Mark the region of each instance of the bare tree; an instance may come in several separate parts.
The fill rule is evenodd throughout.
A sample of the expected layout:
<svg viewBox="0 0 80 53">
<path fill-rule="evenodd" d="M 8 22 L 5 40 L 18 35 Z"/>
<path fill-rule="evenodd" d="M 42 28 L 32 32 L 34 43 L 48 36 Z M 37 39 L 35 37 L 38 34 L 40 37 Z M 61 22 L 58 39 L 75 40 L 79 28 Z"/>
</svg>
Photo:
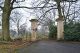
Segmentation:
<svg viewBox="0 0 80 53">
<path fill-rule="evenodd" d="M 20 12 L 16 11 L 12 12 L 13 16 L 10 17 L 10 18 L 14 23 L 14 24 L 17 28 L 18 36 L 19 34 L 19 29 L 20 31 L 19 27 L 20 29 L 20 24 L 22 17 Z"/>
<path fill-rule="evenodd" d="M 78 9 L 77 9 L 73 12 L 73 10 L 72 9 L 74 9 L 74 8 L 72 8 L 73 6 L 71 6 L 69 5 L 69 6 L 67 6 L 67 4 L 66 4 L 67 7 L 70 7 L 68 8 L 69 10 L 68 11 L 63 10 L 63 12 L 62 12 L 62 8 L 61 5 L 63 3 L 63 1 L 66 3 L 66 2 L 74 2 L 74 0 L 70 1 L 69 0 L 56 0 L 54 1 L 54 0 L 43 0 L 42 2 L 41 0 L 35 0 L 35 2 L 33 2 L 33 4 L 32 4 L 33 5 L 32 7 L 27 7 L 27 6 L 21 6 L 20 2 L 24 2 L 25 0 L 21 0 L 19 1 L 19 0 L 5 0 L 4 2 L 1 2 L 2 5 L 0 5 L 1 12 L 3 10 L 3 14 L 2 14 L 2 27 L 3 29 L 2 29 L 2 32 L 3 32 L 3 37 L 2 38 L 3 38 L 3 40 L 8 40 L 11 37 L 9 36 L 9 19 L 11 12 L 13 9 L 17 9 L 18 8 L 19 9 L 19 8 L 23 8 L 23 9 L 26 8 L 26 9 L 34 9 L 35 10 L 35 12 L 37 15 L 40 18 L 38 19 L 40 21 L 40 23 L 45 23 L 41 21 L 49 22 L 44 20 L 47 20 L 47 19 L 50 20 L 50 19 L 53 19 L 53 15 L 55 17 L 56 14 L 54 14 L 57 11 L 56 9 L 58 9 L 59 17 L 63 16 L 63 14 L 65 14 L 66 16 L 64 16 L 66 20 L 68 19 L 69 21 L 73 15 L 73 14 L 77 14 L 77 16 L 75 16 L 75 18 L 80 16 L 78 16 L 79 14 L 80 5 L 79 4 L 77 4 L 78 2 L 76 2 L 76 4 L 74 5 L 75 6 L 75 5 L 78 5 L 79 6 Z M 15 3 L 18 4 L 16 6 L 14 5 Z M 56 4 L 53 3 L 56 1 Z M 77 1 L 77 0 L 75 0 L 75 1 Z M 3 4 L 5 5 L 3 6 Z M 66 9 L 66 7 L 64 9 Z M 71 19 L 74 20 L 74 19 Z M 41 15 L 39 16 L 39 15 Z M 5 17 L 7 17 L 5 18 Z M 54 21 L 56 21 L 54 20 Z M 38 3 L 38 4 L 37 3 Z M 74 3 L 73 3 L 74 4 Z M 33 5 L 34 4 L 34 5 Z M 64 5 L 65 6 L 65 5 Z M 55 10 L 54 9 L 55 9 Z M 37 12 L 37 13 L 36 12 Z M 54 12 L 54 13 L 53 12 Z M 64 13 L 63 12 L 64 12 Z M 53 13 L 53 14 L 52 13 Z M 63 13 L 63 14 L 62 13 Z M 77 13 L 78 13 L 78 14 Z M 46 19 L 45 19 L 46 18 Z M 5 27 L 6 26 L 6 27 Z"/>
<path fill-rule="evenodd" d="M 6 41 L 10 40 L 9 27 L 9 18 L 11 13 L 10 4 L 11 0 L 5 0 L 3 9 L 2 20 L 2 39 Z M 5 17 L 6 17 L 6 18 L 5 19 Z"/>
</svg>

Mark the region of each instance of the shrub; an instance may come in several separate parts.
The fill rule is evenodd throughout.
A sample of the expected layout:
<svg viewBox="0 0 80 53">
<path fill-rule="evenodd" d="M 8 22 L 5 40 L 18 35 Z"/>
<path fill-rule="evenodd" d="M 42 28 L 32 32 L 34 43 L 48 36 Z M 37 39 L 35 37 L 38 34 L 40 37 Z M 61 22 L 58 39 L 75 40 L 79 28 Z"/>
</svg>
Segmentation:
<svg viewBox="0 0 80 53">
<path fill-rule="evenodd" d="M 64 32 L 64 38 L 65 40 L 76 41 L 80 41 L 80 23 L 72 24 L 68 23 L 70 24 L 65 25 L 64 28 L 65 29 Z"/>
<path fill-rule="evenodd" d="M 49 28 L 49 39 L 55 39 L 57 34 L 57 27 L 52 24 L 54 23 L 50 23 Z"/>
</svg>

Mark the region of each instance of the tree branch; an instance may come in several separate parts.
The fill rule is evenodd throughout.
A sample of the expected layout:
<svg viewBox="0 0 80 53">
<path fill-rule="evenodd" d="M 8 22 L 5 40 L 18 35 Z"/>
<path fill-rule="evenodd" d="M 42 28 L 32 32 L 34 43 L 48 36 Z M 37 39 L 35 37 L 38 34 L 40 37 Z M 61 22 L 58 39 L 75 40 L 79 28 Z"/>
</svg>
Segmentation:
<svg viewBox="0 0 80 53">
<path fill-rule="evenodd" d="M 20 6 L 18 7 L 14 7 L 11 9 L 22 8 L 32 9 L 41 8 L 46 8 L 53 7 L 55 6 L 51 6 L 45 7 L 47 6 L 43 7 L 28 7 L 24 6 Z M 56 9 L 55 7 L 54 9 Z"/>
<path fill-rule="evenodd" d="M 50 8 L 52 9 L 47 10 L 38 20 L 42 17 L 44 17 L 45 16 L 47 12 L 51 11 L 51 10 L 55 8 Z"/>
<path fill-rule="evenodd" d="M 2 8 L 4 7 L 0 6 L 1 9 L 4 9 Z"/>
</svg>

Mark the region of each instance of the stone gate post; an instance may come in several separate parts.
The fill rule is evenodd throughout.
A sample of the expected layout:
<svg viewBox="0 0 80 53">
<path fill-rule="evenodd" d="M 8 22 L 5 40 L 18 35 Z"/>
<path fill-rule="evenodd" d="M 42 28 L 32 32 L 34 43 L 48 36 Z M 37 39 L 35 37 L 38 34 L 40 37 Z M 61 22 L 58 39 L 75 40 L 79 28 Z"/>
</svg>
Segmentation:
<svg viewBox="0 0 80 53">
<path fill-rule="evenodd" d="M 55 21 L 57 21 L 57 40 L 63 40 L 64 38 L 64 22 L 63 18 L 59 18 Z"/>
<path fill-rule="evenodd" d="M 30 19 L 31 25 L 31 41 L 36 41 L 37 39 L 37 25 L 38 19 L 37 21 L 36 17 L 33 16 L 31 20 Z"/>
</svg>

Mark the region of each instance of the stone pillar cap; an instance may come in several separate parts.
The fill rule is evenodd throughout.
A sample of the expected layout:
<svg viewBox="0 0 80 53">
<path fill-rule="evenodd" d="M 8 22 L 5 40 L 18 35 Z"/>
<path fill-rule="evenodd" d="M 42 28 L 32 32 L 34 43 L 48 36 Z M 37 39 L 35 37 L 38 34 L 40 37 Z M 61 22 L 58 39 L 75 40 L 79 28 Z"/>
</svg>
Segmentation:
<svg viewBox="0 0 80 53">
<path fill-rule="evenodd" d="M 37 16 L 30 16 L 31 19 L 37 19 Z"/>
<path fill-rule="evenodd" d="M 31 20 L 29 21 L 33 22 L 33 21 L 37 22 L 38 20 L 37 21 L 37 16 L 30 16 Z"/>
</svg>

